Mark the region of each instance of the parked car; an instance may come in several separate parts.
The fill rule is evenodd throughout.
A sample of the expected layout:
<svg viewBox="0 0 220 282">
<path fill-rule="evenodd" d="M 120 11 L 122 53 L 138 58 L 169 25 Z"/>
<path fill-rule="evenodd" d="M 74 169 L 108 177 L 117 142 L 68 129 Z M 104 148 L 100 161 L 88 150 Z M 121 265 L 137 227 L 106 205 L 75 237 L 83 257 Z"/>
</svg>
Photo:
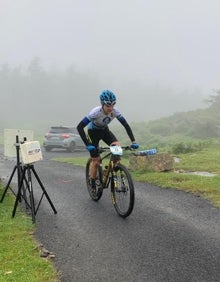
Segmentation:
<svg viewBox="0 0 220 282">
<path fill-rule="evenodd" d="M 76 148 L 77 149 L 81 148 L 85 148 L 85 145 L 82 140 L 78 133 L 76 128 L 68 126 L 52 126 L 49 131 L 49 132 L 45 134 L 43 144 L 43 146 L 46 151 L 50 151 L 55 148 L 62 148 L 70 152 L 74 152 Z"/>
</svg>

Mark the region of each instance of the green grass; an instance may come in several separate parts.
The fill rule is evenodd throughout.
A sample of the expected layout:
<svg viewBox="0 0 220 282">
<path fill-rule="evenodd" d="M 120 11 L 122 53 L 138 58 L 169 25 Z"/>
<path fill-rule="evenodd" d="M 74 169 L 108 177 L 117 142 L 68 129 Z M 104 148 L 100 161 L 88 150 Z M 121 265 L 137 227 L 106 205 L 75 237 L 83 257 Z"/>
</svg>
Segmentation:
<svg viewBox="0 0 220 282">
<path fill-rule="evenodd" d="M 194 153 L 182 154 L 178 156 L 181 160 L 181 162 L 176 164 L 176 169 L 180 168 L 188 170 L 197 171 L 206 171 L 220 174 L 220 146 L 214 146 L 213 144 L 213 146 L 205 148 L 201 151 Z"/>
<path fill-rule="evenodd" d="M 214 206 L 220 207 L 220 176 L 208 177 L 201 176 L 197 175 L 189 175 L 180 173 L 166 172 L 150 172 L 146 173 L 142 172 L 133 172 L 133 178 L 136 180 L 151 183 L 163 188 L 173 188 L 190 192 L 197 195 L 205 198 L 211 201 Z"/>
<path fill-rule="evenodd" d="M 39 243 L 34 238 L 35 225 L 33 225 L 31 217 L 28 216 L 18 207 L 14 218 L 12 218 L 12 211 L 14 206 L 15 198 L 11 193 L 7 193 L 2 203 L 0 203 L 0 282 L 14 281 L 19 282 L 46 282 L 44 281 L 53 282 L 58 281 L 58 275 L 50 260 L 41 258 L 39 249 L 37 247 Z M 1 196 L 3 191 L 2 184 L 0 188 Z"/>
<path fill-rule="evenodd" d="M 206 176 L 194 175 L 184 173 L 168 172 L 157 172 L 139 171 L 131 170 L 132 176 L 134 180 L 139 181 L 150 183 L 154 184 L 162 188 L 173 188 L 183 190 L 195 194 L 211 201 L 212 204 L 217 207 L 220 207 L 220 145 L 211 145 L 201 151 L 195 153 L 181 154 L 177 156 L 180 160 L 180 162 L 175 164 L 175 171 L 180 170 L 187 172 L 204 172 L 215 173 L 217 176 L 210 177 Z M 56 159 L 57 161 L 66 162 L 71 164 L 85 167 L 87 157 L 81 157 L 77 158 L 62 158 Z M 129 160 L 127 156 L 121 160 L 125 165 L 129 166 Z"/>
</svg>

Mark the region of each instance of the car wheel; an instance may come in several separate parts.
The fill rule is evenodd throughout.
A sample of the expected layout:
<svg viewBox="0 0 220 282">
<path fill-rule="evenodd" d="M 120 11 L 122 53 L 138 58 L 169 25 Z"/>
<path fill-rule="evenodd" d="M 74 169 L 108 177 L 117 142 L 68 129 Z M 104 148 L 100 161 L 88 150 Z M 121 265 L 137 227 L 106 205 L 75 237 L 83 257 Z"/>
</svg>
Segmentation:
<svg viewBox="0 0 220 282">
<path fill-rule="evenodd" d="M 75 151 L 75 147 L 76 147 L 74 142 L 71 142 L 69 147 L 68 150 L 70 152 L 74 152 Z"/>
</svg>

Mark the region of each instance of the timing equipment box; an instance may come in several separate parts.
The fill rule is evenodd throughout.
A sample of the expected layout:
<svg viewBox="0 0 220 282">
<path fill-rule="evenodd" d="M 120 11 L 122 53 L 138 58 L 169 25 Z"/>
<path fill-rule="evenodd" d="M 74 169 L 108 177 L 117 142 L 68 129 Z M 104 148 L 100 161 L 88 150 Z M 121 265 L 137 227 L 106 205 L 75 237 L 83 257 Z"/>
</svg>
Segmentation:
<svg viewBox="0 0 220 282">
<path fill-rule="evenodd" d="M 31 141 L 29 142 L 25 142 L 22 144 L 20 146 L 22 160 L 24 164 L 30 164 L 39 161 L 43 159 L 42 154 L 42 153 L 39 141 Z"/>
</svg>

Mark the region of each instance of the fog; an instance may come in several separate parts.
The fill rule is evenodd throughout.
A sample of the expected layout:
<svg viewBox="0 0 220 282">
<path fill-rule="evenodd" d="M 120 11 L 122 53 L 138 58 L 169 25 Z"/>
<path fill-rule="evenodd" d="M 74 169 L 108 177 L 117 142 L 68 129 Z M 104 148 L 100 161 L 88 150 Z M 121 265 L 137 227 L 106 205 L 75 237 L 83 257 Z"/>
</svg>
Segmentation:
<svg viewBox="0 0 220 282">
<path fill-rule="evenodd" d="M 0 0 L 0 54 L 1 84 L 5 82 L 6 68 L 10 75 L 10 87 L 0 87 L 1 121 L 1 127 L 21 127 L 27 119 L 30 126 L 37 121 L 45 126 L 44 122 L 49 125 L 53 123 L 66 124 L 75 124 L 95 106 L 99 104 L 99 95 L 102 89 L 111 89 L 117 96 L 117 106 L 129 121 L 145 121 L 169 115 L 176 112 L 192 110 L 208 106 L 203 101 L 213 94 L 213 89 L 219 89 L 219 81 L 220 19 L 219 15 L 220 5 L 219 0 L 187 0 L 183 1 L 169 0 L 109 0 L 22 0 L 16 1 Z M 42 71 L 45 79 L 54 76 L 53 84 L 46 83 L 47 89 L 42 90 L 42 84 L 32 83 L 32 87 L 27 87 L 28 76 L 35 61 L 35 66 Z M 22 77 L 22 91 L 16 84 L 13 88 L 12 74 Z M 62 76 L 62 81 L 57 88 L 54 81 L 56 76 L 59 82 Z M 70 83 L 70 70 L 72 70 L 73 83 Z M 69 83 L 64 83 L 67 74 Z"/>
</svg>

